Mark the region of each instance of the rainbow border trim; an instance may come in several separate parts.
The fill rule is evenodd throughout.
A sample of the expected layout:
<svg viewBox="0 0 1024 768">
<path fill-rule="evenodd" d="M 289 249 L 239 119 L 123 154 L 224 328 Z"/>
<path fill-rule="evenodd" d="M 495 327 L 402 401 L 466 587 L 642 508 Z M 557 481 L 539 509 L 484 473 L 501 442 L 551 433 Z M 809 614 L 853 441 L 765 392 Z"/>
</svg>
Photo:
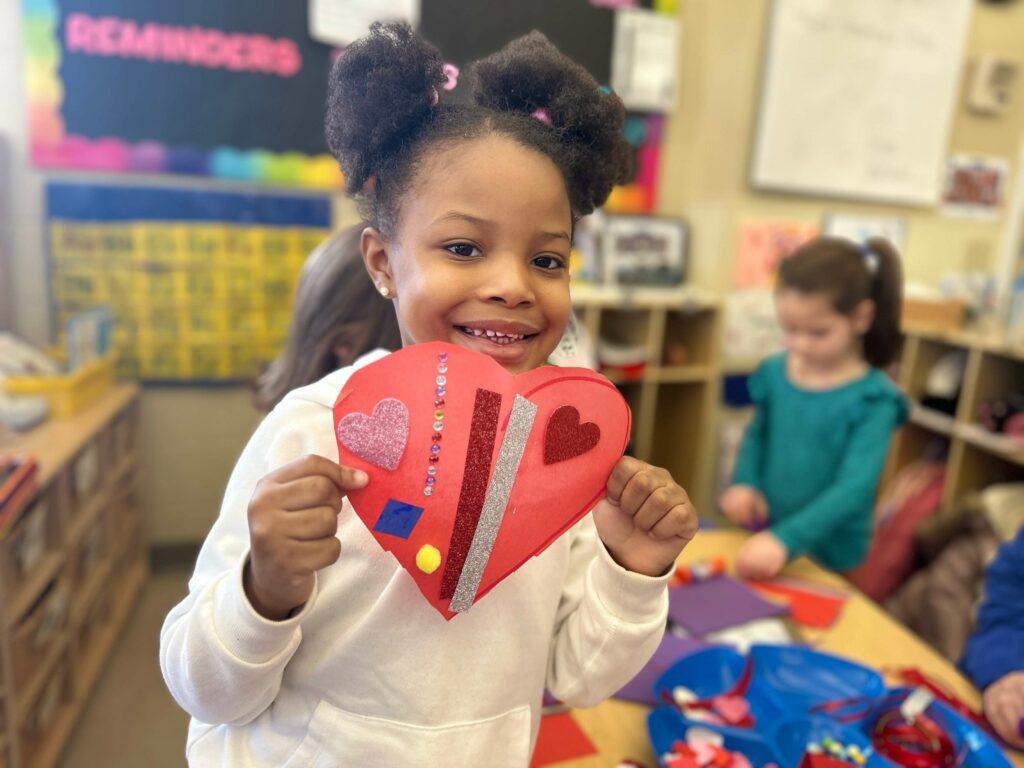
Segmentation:
<svg viewBox="0 0 1024 768">
<path fill-rule="evenodd" d="M 22 0 L 22 31 L 25 50 L 29 132 L 29 152 L 33 164 L 40 167 L 77 169 L 118 173 L 165 173 L 210 176 L 230 180 L 321 188 L 339 188 L 344 180 L 335 158 L 328 154 L 312 156 L 296 153 L 274 153 L 262 150 L 240 150 L 222 145 L 209 150 L 188 146 L 168 146 L 152 140 L 132 144 L 114 137 L 92 139 L 68 133 L 61 111 L 64 89 L 59 76 L 61 49 L 56 33 L 60 11 L 56 0 Z"/>
</svg>

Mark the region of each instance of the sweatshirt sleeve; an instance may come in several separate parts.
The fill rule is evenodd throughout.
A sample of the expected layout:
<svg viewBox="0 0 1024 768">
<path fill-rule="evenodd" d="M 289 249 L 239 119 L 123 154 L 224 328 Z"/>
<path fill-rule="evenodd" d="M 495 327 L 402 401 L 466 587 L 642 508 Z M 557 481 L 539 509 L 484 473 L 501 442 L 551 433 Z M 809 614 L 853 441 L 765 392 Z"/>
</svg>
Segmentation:
<svg viewBox="0 0 1024 768">
<path fill-rule="evenodd" d="M 984 589 L 985 595 L 979 611 L 976 629 L 968 640 L 963 658 L 960 663 L 961 667 L 979 689 L 983 690 L 1008 673 L 1024 670 L 1024 562 L 1024 529 L 1020 530 L 1015 540 L 1003 545 L 986 573 Z"/>
<path fill-rule="evenodd" d="M 329 411 L 309 401 L 285 401 L 264 420 L 246 446 L 229 480 L 218 519 L 202 546 L 186 597 L 167 615 L 160 634 L 160 665 L 166 683 L 173 697 L 191 716 L 204 723 L 242 725 L 252 720 L 269 706 L 278 693 L 284 669 L 301 642 L 301 626 L 316 600 L 316 589 L 298 614 L 282 622 L 268 620 L 255 611 L 243 590 L 242 575 L 249 553 L 247 506 L 259 480 L 269 472 L 311 451 L 307 436 L 313 431 L 312 419 L 330 419 Z"/>
<path fill-rule="evenodd" d="M 849 437 L 848 444 L 833 482 L 801 509 L 771 526 L 771 530 L 787 548 L 790 557 L 797 557 L 828 540 L 837 526 L 864 513 L 864 509 L 872 508 L 893 430 L 900 422 L 902 401 L 892 397 L 885 397 L 874 401 L 869 408 L 863 408 L 862 415 Z"/>
<path fill-rule="evenodd" d="M 763 490 L 762 465 L 765 448 L 768 401 L 768 388 L 766 364 L 762 363 L 758 370 L 748 378 L 748 390 L 755 409 L 753 418 L 745 432 L 735 461 L 732 482 L 736 484 L 748 485 Z"/>
<path fill-rule="evenodd" d="M 615 693 L 638 673 L 657 649 L 666 627 L 668 604 L 667 585 L 671 570 L 662 577 L 651 577 L 625 570 L 614 561 L 599 538 L 591 514 L 573 528 L 569 565 L 558 611 L 547 671 L 547 689 L 558 699 L 573 706 L 587 707 L 595 705 Z"/>
</svg>

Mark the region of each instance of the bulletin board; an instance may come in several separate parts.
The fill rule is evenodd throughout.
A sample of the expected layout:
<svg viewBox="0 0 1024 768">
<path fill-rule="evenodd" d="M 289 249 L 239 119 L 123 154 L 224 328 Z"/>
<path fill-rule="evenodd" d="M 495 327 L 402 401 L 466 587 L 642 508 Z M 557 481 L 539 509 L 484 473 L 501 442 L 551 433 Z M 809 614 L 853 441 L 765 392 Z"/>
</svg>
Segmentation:
<svg viewBox="0 0 1024 768">
<path fill-rule="evenodd" d="M 905 204 L 932 205 L 938 202 L 973 0 L 928 0 L 924 2 L 884 0 L 773 0 L 767 32 L 760 111 L 752 154 L 751 179 L 756 188 Z"/>
<path fill-rule="evenodd" d="M 307 256 L 329 233 L 330 205 L 327 197 L 251 195 L 148 187 L 105 186 L 52 183 L 46 189 L 52 308 L 56 328 L 63 329 L 72 313 L 98 306 L 109 305 L 115 316 L 114 344 L 119 354 L 120 375 L 151 381 L 192 383 L 248 380 L 278 354 L 287 334 L 297 277 Z"/>
<path fill-rule="evenodd" d="M 118 172 L 177 173 L 302 186 L 337 187 L 342 181 L 336 162 L 327 150 L 323 128 L 325 94 L 333 49 L 312 40 L 308 35 L 306 1 L 261 0 L 22 0 L 31 158 L 36 166 Z"/>
</svg>

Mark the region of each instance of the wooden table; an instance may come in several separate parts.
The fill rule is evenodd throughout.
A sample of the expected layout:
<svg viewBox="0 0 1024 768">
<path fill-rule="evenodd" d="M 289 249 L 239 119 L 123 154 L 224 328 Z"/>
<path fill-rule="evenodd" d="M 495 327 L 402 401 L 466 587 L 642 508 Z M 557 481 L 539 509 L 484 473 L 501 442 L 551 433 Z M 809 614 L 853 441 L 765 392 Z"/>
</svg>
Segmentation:
<svg viewBox="0 0 1024 768">
<path fill-rule="evenodd" d="M 818 649 L 847 657 L 877 669 L 913 665 L 943 684 L 970 706 L 979 707 L 979 693 L 947 660 L 836 574 L 829 572 L 803 557 L 786 567 L 785 574 L 846 590 L 850 595 L 837 622 L 825 631 L 793 626 L 794 634 Z M 611 700 L 591 709 L 573 711 L 573 716 L 597 747 L 601 754 L 557 764 L 558 768 L 614 768 L 620 760 L 631 758 L 654 768 L 658 764 L 647 740 L 646 725 L 647 707 L 616 700 Z M 730 564 L 735 553 L 746 538 L 746 533 L 731 530 L 701 532 L 680 557 L 682 563 L 716 555 L 723 555 Z M 1024 768 L 1024 754 L 1008 752 L 1015 766 Z"/>
</svg>

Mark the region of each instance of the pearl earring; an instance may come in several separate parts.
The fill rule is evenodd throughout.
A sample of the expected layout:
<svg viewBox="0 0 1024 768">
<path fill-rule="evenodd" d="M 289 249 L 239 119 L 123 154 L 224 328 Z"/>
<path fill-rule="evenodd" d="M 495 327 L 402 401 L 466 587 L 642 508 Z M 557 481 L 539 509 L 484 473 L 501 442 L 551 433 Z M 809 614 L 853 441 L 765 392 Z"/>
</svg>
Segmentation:
<svg viewBox="0 0 1024 768">
<path fill-rule="evenodd" d="M 390 295 L 390 291 L 388 287 L 384 285 L 379 285 L 378 289 L 381 295 L 387 299 Z"/>
</svg>

